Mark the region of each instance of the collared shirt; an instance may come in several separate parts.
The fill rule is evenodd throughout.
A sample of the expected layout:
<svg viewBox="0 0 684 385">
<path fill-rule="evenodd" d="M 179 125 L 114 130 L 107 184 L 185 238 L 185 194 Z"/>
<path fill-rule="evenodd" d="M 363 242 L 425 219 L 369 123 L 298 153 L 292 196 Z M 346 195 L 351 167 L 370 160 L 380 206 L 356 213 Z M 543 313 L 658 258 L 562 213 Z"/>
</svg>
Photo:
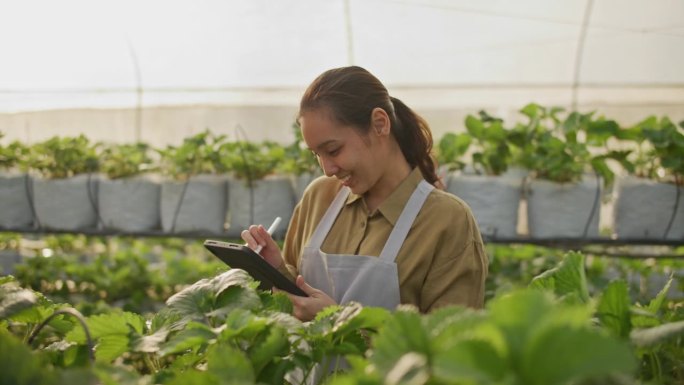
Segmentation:
<svg viewBox="0 0 684 385">
<path fill-rule="evenodd" d="M 479 308 L 483 306 L 485 280 L 488 268 L 488 262 L 480 233 L 475 220 L 467 204 L 455 196 L 442 190 L 434 189 L 428 197 L 415 220 L 396 258 L 398 268 L 401 303 L 416 305 L 421 312 L 428 312 L 440 306 L 455 304 Z M 369 212 L 362 196 L 351 193 L 321 247 L 325 253 L 379 256 L 406 203 L 422 178 L 420 171 L 416 167 L 373 213 Z M 284 243 L 283 252 L 287 270 L 291 275 L 296 275 L 302 252 L 322 217 L 342 186 L 338 179 L 324 176 L 312 182 L 295 208 Z"/>
</svg>

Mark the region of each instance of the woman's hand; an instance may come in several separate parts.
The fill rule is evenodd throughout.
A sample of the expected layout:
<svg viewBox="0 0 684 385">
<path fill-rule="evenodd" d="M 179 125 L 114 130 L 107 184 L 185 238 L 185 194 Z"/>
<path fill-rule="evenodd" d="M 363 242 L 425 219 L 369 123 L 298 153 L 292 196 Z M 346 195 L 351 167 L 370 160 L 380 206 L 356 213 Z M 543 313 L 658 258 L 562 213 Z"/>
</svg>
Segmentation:
<svg viewBox="0 0 684 385">
<path fill-rule="evenodd" d="M 277 244 L 272 237 L 262 225 L 251 225 L 249 229 L 241 231 L 241 238 L 246 242 L 248 247 L 255 251 L 260 246 L 262 247 L 259 253 L 261 257 L 265 259 L 269 264 L 278 269 L 283 264 L 283 260 L 281 252 Z"/>
<path fill-rule="evenodd" d="M 293 312 L 295 317 L 302 321 L 309 321 L 313 319 L 319 311 L 329 306 L 336 305 L 336 302 L 330 297 L 322 291 L 314 288 L 307 284 L 302 276 L 298 275 L 295 284 L 309 296 L 307 297 L 298 296 L 275 288 L 272 289 L 275 291 L 285 293 L 291 301 L 293 305 Z"/>
</svg>

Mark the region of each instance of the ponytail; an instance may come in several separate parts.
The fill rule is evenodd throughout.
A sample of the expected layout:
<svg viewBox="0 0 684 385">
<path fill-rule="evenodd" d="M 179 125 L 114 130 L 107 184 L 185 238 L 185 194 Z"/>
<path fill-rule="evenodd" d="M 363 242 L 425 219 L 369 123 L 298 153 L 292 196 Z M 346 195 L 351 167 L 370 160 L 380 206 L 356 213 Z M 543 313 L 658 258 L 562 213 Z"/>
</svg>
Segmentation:
<svg viewBox="0 0 684 385">
<path fill-rule="evenodd" d="M 427 182 L 438 187 L 443 187 L 442 183 L 436 173 L 436 162 L 432 154 L 433 138 L 429 127 L 426 121 L 407 106 L 400 100 L 394 97 L 390 97 L 396 118 L 397 119 L 393 119 L 394 126 L 392 132 L 396 139 L 404 156 L 411 167 L 418 167 Z"/>
</svg>

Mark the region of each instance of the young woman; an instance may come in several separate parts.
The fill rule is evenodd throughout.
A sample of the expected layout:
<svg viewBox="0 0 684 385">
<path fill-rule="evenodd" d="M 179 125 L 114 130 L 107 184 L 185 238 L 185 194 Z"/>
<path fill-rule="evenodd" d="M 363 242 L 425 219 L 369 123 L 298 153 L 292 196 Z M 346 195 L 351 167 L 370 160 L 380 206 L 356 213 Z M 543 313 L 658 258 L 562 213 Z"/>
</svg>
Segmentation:
<svg viewBox="0 0 684 385">
<path fill-rule="evenodd" d="M 326 306 L 356 301 L 368 306 L 380 306 L 393 309 L 400 304 L 413 304 L 422 312 L 428 312 L 438 307 L 453 304 L 475 307 L 482 307 L 488 263 L 480 233 L 470 210 L 462 200 L 438 188 L 441 184 L 435 172 L 435 163 L 431 154 L 432 137 L 427 123 L 399 100 L 390 96 L 382 83 L 364 68 L 353 66 L 327 70 L 312 82 L 302 97 L 298 119 L 305 142 L 318 159 L 325 175 L 312 182 L 296 207 L 287 232 L 282 252 L 263 226 L 254 225 L 241 233 L 250 248 L 264 247 L 260 254 L 272 265 L 291 277 L 309 297 L 288 294 L 293 304 L 295 316 L 304 321 L 311 319 Z"/>
</svg>

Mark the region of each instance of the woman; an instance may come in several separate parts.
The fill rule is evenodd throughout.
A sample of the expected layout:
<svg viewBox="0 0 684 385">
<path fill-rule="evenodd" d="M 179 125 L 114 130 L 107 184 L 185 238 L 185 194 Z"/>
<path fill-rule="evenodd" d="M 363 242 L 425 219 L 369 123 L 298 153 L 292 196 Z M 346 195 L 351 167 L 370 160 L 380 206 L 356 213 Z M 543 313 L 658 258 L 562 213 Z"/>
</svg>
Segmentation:
<svg viewBox="0 0 684 385">
<path fill-rule="evenodd" d="M 380 81 L 363 68 L 353 66 L 327 70 L 312 82 L 302 97 L 298 119 L 305 143 L 318 159 L 325 174 L 311 183 L 296 208 L 288 228 L 282 252 L 263 226 L 252 226 L 241 233 L 250 248 L 263 247 L 260 254 L 272 265 L 292 278 L 309 297 L 288 294 L 293 304 L 295 316 L 304 321 L 311 319 L 326 306 L 355 300 L 367 306 L 380 306 L 393 309 L 399 304 L 413 304 L 422 312 L 428 312 L 438 307 L 453 304 L 475 307 L 483 306 L 487 260 L 479 230 L 470 210 L 462 200 L 434 186 L 440 186 L 431 152 L 432 137 L 426 122 L 400 101 L 390 96 Z"/>
</svg>

